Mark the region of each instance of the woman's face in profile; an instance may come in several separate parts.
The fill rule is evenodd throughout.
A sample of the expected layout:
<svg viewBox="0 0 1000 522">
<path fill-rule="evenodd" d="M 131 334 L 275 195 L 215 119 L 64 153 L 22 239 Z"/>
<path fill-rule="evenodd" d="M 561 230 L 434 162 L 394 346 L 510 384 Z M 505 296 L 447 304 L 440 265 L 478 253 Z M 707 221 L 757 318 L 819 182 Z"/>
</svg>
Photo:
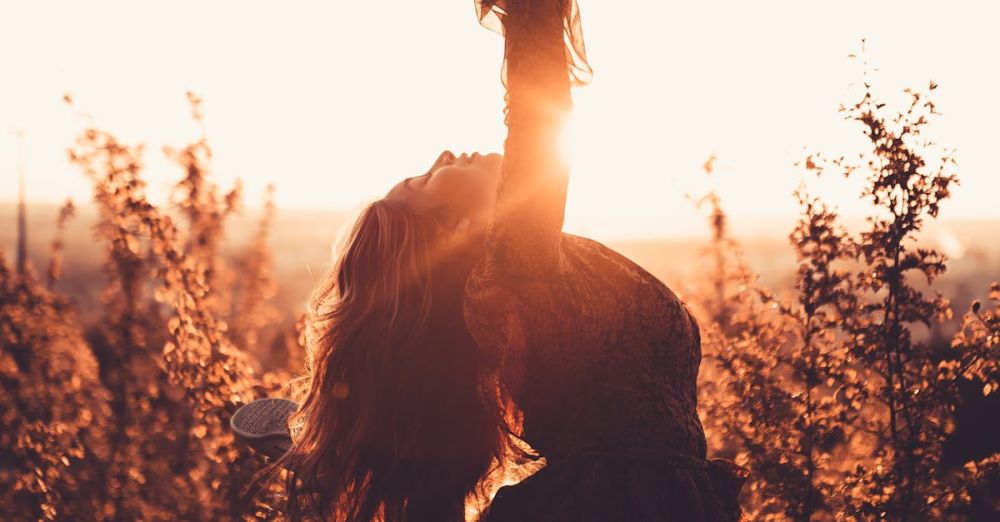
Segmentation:
<svg viewBox="0 0 1000 522">
<path fill-rule="evenodd" d="M 495 204 L 496 189 L 503 157 L 494 153 L 483 155 L 476 153 L 469 155 L 464 153 L 457 157 L 451 151 L 444 151 L 424 175 L 405 179 L 393 187 L 385 198 L 404 202 L 413 208 L 419 210 L 428 210 L 443 206 L 454 208 L 472 222 L 473 226 L 486 224 Z"/>
</svg>

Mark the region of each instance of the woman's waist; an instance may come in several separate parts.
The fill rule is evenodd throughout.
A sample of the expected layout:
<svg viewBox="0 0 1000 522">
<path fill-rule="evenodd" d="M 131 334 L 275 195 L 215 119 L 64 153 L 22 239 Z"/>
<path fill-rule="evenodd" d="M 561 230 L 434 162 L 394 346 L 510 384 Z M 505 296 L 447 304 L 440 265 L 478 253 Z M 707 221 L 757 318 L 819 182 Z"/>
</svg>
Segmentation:
<svg viewBox="0 0 1000 522">
<path fill-rule="evenodd" d="M 593 449 L 575 452 L 560 452 L 544 455 L 549 466 L 566 463 L 601 462 L 626 462 L 633 463 L 637 462 L 683 468 L 707 469 L 709 464 L 707 460 L 697 454 L 650 448 L 610 448 L 606 449 Z"/>
<path fill-rule="evenodd" d="M 636 461 L 667 464 L 685 467 L 706 467 L 704 444 L 691 443 L 687 444 L 675 441 L 634 440 L 600 441 L 583 441 L 578 440 L 550 441 L 534 446 L 550 465 L 557 462 L 615 460 Z"/>
<path fill-rule="evenodd" d="M 689 459 L 704 460 L 707 444 L 703 429 L 696 416 L 677 415 L 625 415 L 626 408 L 620 408 L 616 414 L 609 412 L 605 415 L 573 415 L 563 411 L 549 410 L 546 415 L 539 416 L 537 411 L 525 411 L 523 430 L 525 440 L 548 460 L 573 458 L 578 459 L 618 458 L 651 461 L 685 461 Z"/>
</svg>

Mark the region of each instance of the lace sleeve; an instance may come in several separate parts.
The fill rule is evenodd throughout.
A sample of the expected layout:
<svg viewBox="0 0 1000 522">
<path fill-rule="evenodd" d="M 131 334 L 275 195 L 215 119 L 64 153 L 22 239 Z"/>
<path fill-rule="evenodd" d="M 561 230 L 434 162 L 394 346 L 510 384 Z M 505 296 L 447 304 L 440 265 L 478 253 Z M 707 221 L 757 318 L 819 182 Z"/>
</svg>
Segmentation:
<svg viewBox="0 0 1000 522">
<path fill-rule="evenodd" d="M 587 60 L 580 15 L 578 6 L 575 0 L 566 0 L 561 7 L 562 17 L 563 37 L 565 45 L 565 56 L 571 84 L 575 86 L 589 83 L 592 76 L 592 70 Z M 504 35 L 504 21 L 507 15 L 507 6 L 512 3 L 511 0 L 474 0 L 478 19 L 485 28 Z M 505 59 L 501 74 L 503 83 L 507 85 L 506 64 Z"/>
<path fill-rule="evenodd" d="M 505 389 L 517 390 L 525 372 L 523 356 L 528 346 L 546 344 L 549 333 L 533 327 L 530 319 L 552 308 L 552 282 L 560 267 L 562 226 L 569 169 L 558 160 L 557 147 L 563 119 L 571 108 L 570 85 L 589 81 L 590 71 L 585 59 L 579 15 L 574 0 L 478 0 L 476 6 L 481 23 L 505 36 L 504 82 L 507 88 L 506 122 L 508 133 L 495 213 L 487 235 L 485 254 L 468 279 L 465 291 L 464 313 L 467 326 L 479 345 L 501 371 Z"/>
<path fill-rule="evenodd" d="M 570 85 L 589 81 L 590 73 L 583 44 L 579 13 L 574 0 L 480 0 L 476 3 L 482 24 L 505 35 L 504 81 L 507 88 L 506 121 L 508 133 L 495 213 L 487 238 L 485 261 L 496 276 L 523 280 L 544 279 L 559 271 L 559 248 L 568 180 L 568 167 L 558 153 L 563 124 L 571 108 Z"/>
</svg>

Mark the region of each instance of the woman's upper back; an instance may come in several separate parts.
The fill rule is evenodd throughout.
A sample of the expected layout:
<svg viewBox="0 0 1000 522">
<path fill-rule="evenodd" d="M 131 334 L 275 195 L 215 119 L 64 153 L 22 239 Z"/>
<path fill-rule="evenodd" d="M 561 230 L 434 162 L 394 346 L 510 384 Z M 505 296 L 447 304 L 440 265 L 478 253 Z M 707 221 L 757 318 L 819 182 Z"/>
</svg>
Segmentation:
<svg viewBox="0 0 1000 522">
<path fill-rule="evenodd" d="M 561 236 L 559 270 L 552 276 L 526 278 L 508 275 L 487 259 L 476 268 L 466 285 L 465 320 L 479 346 L 497 359 L 503 384 L 524 414 L 524 437 L 544 455 L 631 451 L 656 454 L 665 453 L 704 458 L 706 441 L 696 411 L 696 381 L 701 354 L 698 327 L 682 301 L 661 282 L 627 258 L 595 241 L 567 234 Z"/>
<path fill-rule="evenodd" d="M 697 326 L 679 299 L 658 280 L 624 257 L 594 241 L 561 233 L 570 170 L 558 153 L 562 127 L 571 107 L 570 84 L 578 78 L 577 56 L 585 59 L 579 15 L 573 0 L 535 0 L 503 3 L 484 0 L 503 21 L 507 80 L 507 137 L 494 217 L 486 239 L 485 254 L 467 281 L 464 312 L 468 329 L 482 349 L 496 358 L 502 375 L 501 381 L 524 413 L 524 436 L 543 454 L 616 451 L 625 446 L 639 452 L 665 451 L 703 458 L 706 444 L 696 411 L 696 377 L 701 354 Z"/>
</svg>

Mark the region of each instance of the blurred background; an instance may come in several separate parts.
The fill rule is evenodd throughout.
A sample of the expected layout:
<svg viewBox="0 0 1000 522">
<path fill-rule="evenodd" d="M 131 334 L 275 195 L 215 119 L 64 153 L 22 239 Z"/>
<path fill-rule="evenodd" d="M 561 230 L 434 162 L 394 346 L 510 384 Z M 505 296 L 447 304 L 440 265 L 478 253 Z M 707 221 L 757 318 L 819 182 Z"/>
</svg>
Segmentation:
<svg viewBox="0 0 1000 522">
<path fill-rule="evenodd" d="M 264 460 L 234 440 L 227 424 L 234 409 L 258 397 L 286 396 L 305 359 L 302 313 L 310 291 L 330 263 L 332 244 L 356 211 L 403 178 L 424 173 L 440 152 L 501 151 L 503 143 L 502 38 L 477 25 L 472 0 L 339 2 L 311 1 L 260 2 L 0 1 L 0 419 L 0 519 L 212 520 L 281 518 L 284 495 L 275 484 L 258 500 L 241 494 Z M 998 160 L 1000 3 L 884 0 L 877 2 L 579 0 L 593 83 L 576 90 L 565 143 L 572 170 L 565 229 L 606 242 L 663 280 L 692 307 L 703 330 L 699 406 L 711 453 L 751 469 L 741 506 L 752 520 L 912 519 L 995 520 L 1000 512 L 1000 357 L 1000 260 Z M 911 125 L 938 145 L 883 138 L 900 133 L 896 112 L 933 113 L 928 124 Z M 835 167 L 817 177 L 821 157 L 866 161 L 879 151 L 875 171 L 844 178 Z M 821 207 L 801 207 L 792 193 L 801 189 L 829 204 L 851 236 L 841 236 Z M 872 206 L 864 191 L 917 203 L 885 223 L 891 205 Z M 876 167 L 887 156 L 927 164 L 927 168 Z M 939 259 L 928 248 L 945 254 L 948 270 L 931 284 Z M 922 203 L 941 197 L 940 214 Z"/>
<path fill-rule="evenodd" d="M 67 285 L 94 283 L 101 253 L 90 248 L 90 184 L 65 155 L 76 134 L 90 121 L 128 143 L 146 143 L 144 179 L 151 202 L 163 203 L 182 172 L 160 152 L 161 146 L 182 144 L 200 135 L 183 94 L 190 90 L 203 97 L 207 136 L 213 148 L 212 178 L 224 187 L 242 179 L 245 205 L 226 238 L 237 244 L 259 210 L 265 186 L 275 184 L 278 211 L 272 241 L 284 305 L 294 308 L 328 259 L 330 246 L 345 217 L 404 177 L 423 172 L 440 151 L 499 151 L 502 147 L 501 37 L 477 26 L 471 1 L 294 2 L 290 4 L 180 1 L 156 6 L 104 0 L 93 2 L 3 2 L 0 9 L 0 147 L 0 248 L 12 259 L 19 162 L 26 177 L 30 253 L 36 257 L 47 250 L 59 202 L 73 197 L 80 211 L 66 239 Z M 708 234 L 707 222 L 686 196 L 717 190 L 730 217 L 733 234 L 745 240 L 755 268 L 776 283 L 793 261 L 784 246 L 797 212 L 792 191 L 803 182 L 849 220 L 860 221 L 868 209 L 858 196 L 863 180 L 808 176 L 796 163 L 814 150 L 850 155 L 864 148 L 864 137 L 835 110 L 859 98 L 865 58 L 871 65 L 870 80 L 889 104 L 905 102 L 904 88 L 940 84 L 935 98 L 943 114 L 929 130 L 945 148 L 956 148 L 961 183 L 928 234 L 954 259 L 951 276 L 996 270 L 999 178 L 994 153 L 998 136 L 1000 76 L 989 64 L 1000 47 L 1000 35 L 989 26 L 1000 14 L 1000 7 L 990 3 L 877 2 L 849 1 L 807 8 L 799 2 L 608 2 L 580 0 L 588 53 L 595 72 L 593 84 L 575 91 L 576 109 L 567 137 L 573 169 L 566 230 L 615 243 L 668 281 L 683 278 L 698 256 L 692 245 Z M 718 157 L 712 177 L 703 176 L 701 166 L 711 154 Z M 61 102 L 67 92 L 76 100 L 74 109 Z"/>
</svg>

